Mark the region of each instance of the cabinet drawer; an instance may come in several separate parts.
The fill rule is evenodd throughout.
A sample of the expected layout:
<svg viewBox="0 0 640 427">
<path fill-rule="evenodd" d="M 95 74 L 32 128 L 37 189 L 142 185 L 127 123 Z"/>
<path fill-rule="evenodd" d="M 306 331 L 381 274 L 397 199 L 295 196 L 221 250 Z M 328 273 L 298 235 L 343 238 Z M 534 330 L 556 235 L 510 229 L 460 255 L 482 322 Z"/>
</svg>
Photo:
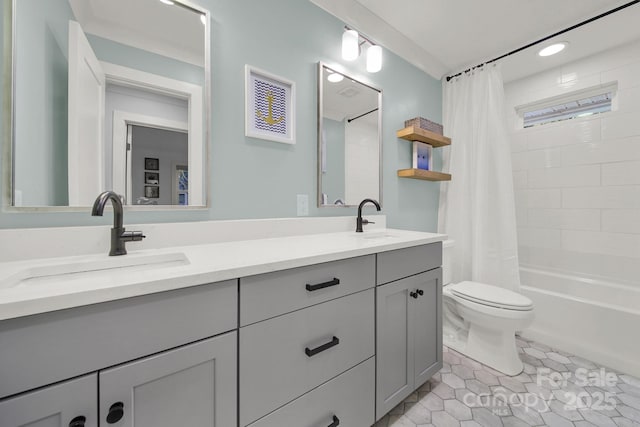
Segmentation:
<svg viewBox="0 0 640 427">
<path fill-rule="evenodd" d="M 30 393 L 26 393 L 0 402 L 0 427 L 18 427 L 69 426 L 72 420 L 82 417 L 86 418 L 84 427 L 98 427 L 97 391 L 98 385 L 97 374 L 92 374 L 87 376 L 78 378 L 38 390 Z"/>
<path fill-rule="evenodd" d="M 0 322 L 0 398 L 63 380 L 185 344 L 237 328 L 237 280 L 222 282 L 120 300 L 9 320 Z"/>
<path fill-rule="evenodd" d="M 243 326 L 363 290 L 375 286 L 375 255 L 365 256 L 276 272 L 258 275 L 240 279 L 240 324 Z"/>
<path fill-rule="evenodd" d="M 240 329 L 240 417 L 242 426 L 247 425 L 370 357 L 374 355 L 374 288 L 248 326 Z"/>
<path fill-rule="evenodd" d="M 436 268 L 442 266 L 442 241 L 430 244 L 379 253 L 377 256 L 377 284 L 379 285 L 403 278 Z"/>
<path fill-rule="evenodd" d="M 374 424 L 375 358 L 371 358 L 308 393 L 250 425 L 250 427 L 316 426 L 320 427 L 329 426 L 337 420 L 341 426 L 358 427 L 368 427 Z"/>
</svg>

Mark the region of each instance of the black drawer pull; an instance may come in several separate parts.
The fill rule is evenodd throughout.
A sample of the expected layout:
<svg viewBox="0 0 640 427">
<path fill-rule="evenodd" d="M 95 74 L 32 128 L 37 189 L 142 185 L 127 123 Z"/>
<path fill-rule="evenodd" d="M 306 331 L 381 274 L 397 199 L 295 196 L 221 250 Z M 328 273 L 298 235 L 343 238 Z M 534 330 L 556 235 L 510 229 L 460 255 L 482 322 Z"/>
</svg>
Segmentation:
<svg viewBox="0 0 640 427">
<path fill-rule="evenodd" d="M 306 290 L 311 292 L 314 291 L 325 288 L 335 286 L 340 284 L 340 280 L 338 278 L 334 278 L 333 280 L 326 282 L 314 285 L 306 284 Z"/>
<path fill-rule="evenodd" d="M 84 427 L 86 422 L 86 417 L 82 416 L 78 416 L 76 417 L 70 421 L 69 426 L 70 427 Z"/>
<path fill-rule="evenodd" d="M 108 424 L 114 424 L 118 422 L 123 418 L 124 414 L 124 406 L 123 402 L 117 402 L 112 404 L 108 412 L 106 420 Z"/>
<path fill-rule="evenodd" d="M 422 296 L 424 293 L 424 291 L 420 289 L 416 289 L 418 290 L 416 291 L 419 296 Z"/>
<path fill-rule="evenodd" d="M 329 342 L 318 347 L 314 349 L 305 348 L 305 352 L 308 357 L 311 357 L 326 350 L 339 344 L 339 342 L 340 342 L 338 338 L 334 336 L 332 340 Z"/>
<path fill-rule="evenodd" d="M 340 421 L 336 415 L 333 415 L 333 422 L 327 427 L 337 427 L 340 423 Z"/>
</svg>

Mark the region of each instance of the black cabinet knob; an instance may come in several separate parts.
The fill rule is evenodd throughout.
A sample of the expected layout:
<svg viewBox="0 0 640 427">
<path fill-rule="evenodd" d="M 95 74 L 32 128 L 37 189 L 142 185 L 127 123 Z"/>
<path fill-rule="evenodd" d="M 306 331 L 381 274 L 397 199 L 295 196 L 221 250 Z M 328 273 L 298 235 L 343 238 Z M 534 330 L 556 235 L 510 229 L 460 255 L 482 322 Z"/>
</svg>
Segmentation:
<svg viewBox="0 0 640 427">
<path fill-rule="evenodd" d="M 419 289 L 416 291 L 419 296 L 422 296 L 424 293 L 424 291 L 420 289 Z"/>
<path fill-rule="evenodd" d="M 110 406 L 107 416 L 106 420 L 108 424 L 112 424 L 116 423 L 121 420 L 124 414 L 124 404 L 121 402 L 117 402 Z"/>
<path fill-rule="evenodd" d="M 418 294 L 415 292 L 410 292 L 410 294 L 409 294 L 412 298 L 416 299 L 418 298 Z"/>
<path fill-rule="evenodd" d="M 70 427 L 84 427 L 86 422 L 86 417 L 82 416 L 78 416 L 76 417 L 70 421 L 69 426 Z"/>
</svg>

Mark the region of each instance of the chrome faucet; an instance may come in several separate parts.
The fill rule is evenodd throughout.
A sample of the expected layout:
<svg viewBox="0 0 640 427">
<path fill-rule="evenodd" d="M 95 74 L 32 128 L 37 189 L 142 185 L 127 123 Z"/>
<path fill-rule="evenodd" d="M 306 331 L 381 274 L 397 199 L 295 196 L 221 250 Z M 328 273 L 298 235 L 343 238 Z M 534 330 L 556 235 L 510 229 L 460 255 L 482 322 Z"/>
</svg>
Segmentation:
<svg viewBox="0 0 640 427">
<path fill-rule="evenodd" d="M 92 216 L 103 216 L 103 212 L 106 204 L 110 199 L 112 203 L 114 211 L 114 224 L 111 230 L 111 248 L 108 256 L 124 255 L 127 253 L 125 243 L 132 241 L 141 241 L 145 236 L 140 231 L 126 232 L 123 226 L 123 208 L 120 196 L 113 191 L 105 191 L 98 196 L 94 203 L 92 210 Z"/>
<path fill-rule="evenodd" d="M 370 199 L 364 199 L 359 205 L 358 210 L 357 223 L 356 232 L 363 232 L 362 226 L 368 224 L 375 223 L 362 218 L 362 209 L 365 204 L 370 203 L 374 204 L 378 212 L 382 209 L 379 204 L 376 200 Z"/>
</svg>

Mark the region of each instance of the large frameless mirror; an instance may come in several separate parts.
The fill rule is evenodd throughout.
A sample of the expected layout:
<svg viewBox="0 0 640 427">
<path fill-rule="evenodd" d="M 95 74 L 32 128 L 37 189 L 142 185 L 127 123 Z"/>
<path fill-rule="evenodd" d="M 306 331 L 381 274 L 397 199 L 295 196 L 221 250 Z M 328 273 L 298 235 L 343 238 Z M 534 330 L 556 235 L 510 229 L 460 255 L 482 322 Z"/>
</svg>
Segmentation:
<svg viewBox="0 0 640 427">
<path fill-rule="evenodd" d="M 192 3 L 180 0 L 4 0 L 11 3 L 13 44 L 11 170 L 4 204 L 16 207 L 89 207 L 100 192 L 111 189 L 122 195 L 126 205 L 193 206 L 200 207 L 208 204 L 205 186 L 207 171 L 207 144 L 209 129 L 209 12 Z"/>
<path fill-rule="evenodd" d="M 357 206 L 364 198 L 382 199 L 381 148 L 381 101 L 382 95 L 381 91 L 320 63 L 318 74 L 318 198 L 318 206 Z"/>
</svg>

